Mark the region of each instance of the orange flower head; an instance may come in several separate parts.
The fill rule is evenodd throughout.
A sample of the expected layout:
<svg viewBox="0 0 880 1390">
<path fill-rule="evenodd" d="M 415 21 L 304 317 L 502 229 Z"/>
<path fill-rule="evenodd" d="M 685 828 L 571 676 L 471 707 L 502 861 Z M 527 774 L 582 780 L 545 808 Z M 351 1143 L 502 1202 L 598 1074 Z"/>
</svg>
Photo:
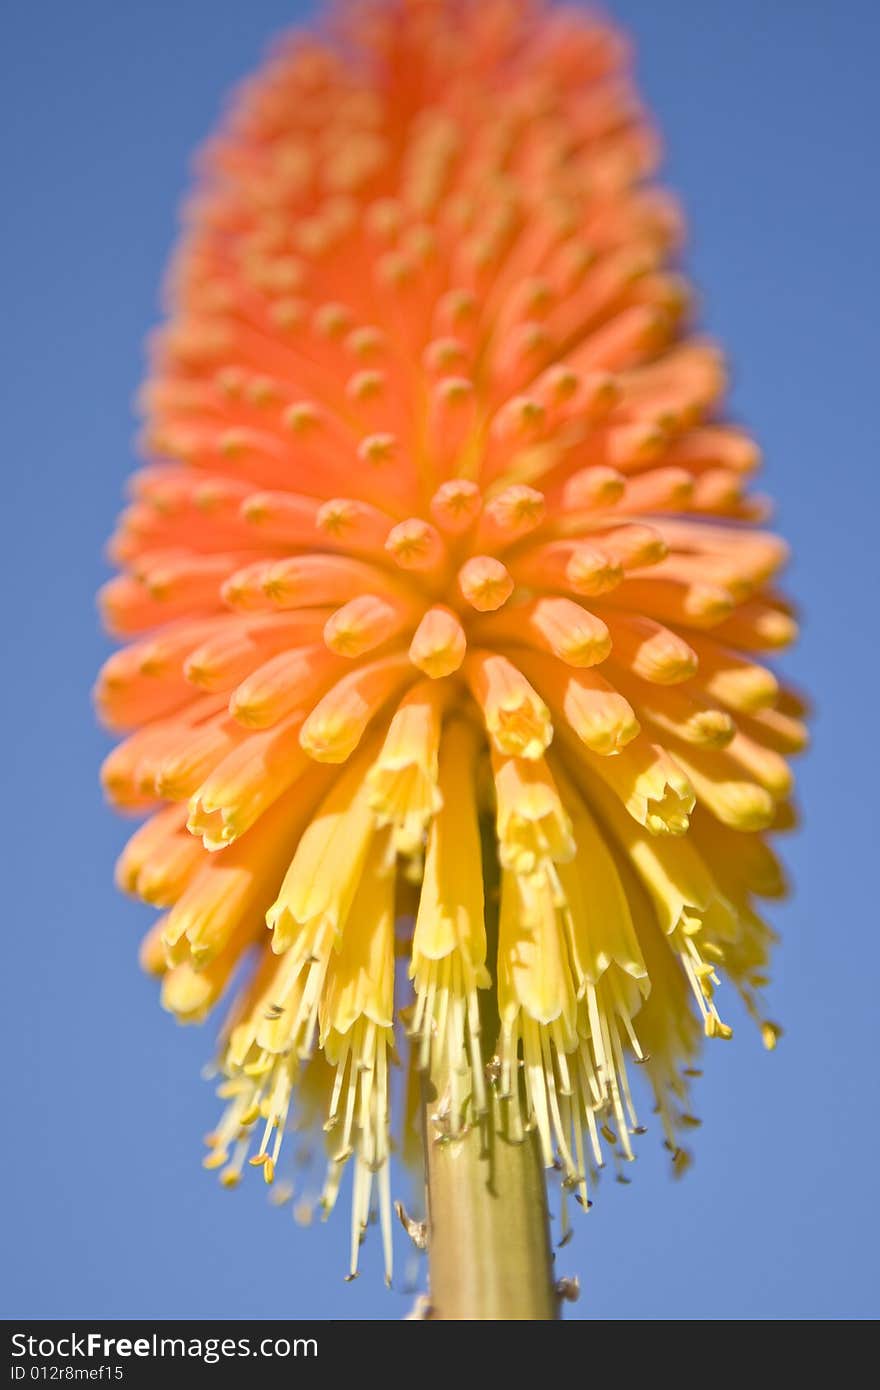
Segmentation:
<svg viewBox="0 0 880 1390">
<path fill-rule="evenodd" d="M 208 148 L 171 280 L 169 322 L 155 339 L 143 402 L 147 455 L 112 546 L 121 573 L 102 592 L 107 623 L 127 644 L 106 663 L 96 693 L 102 717 L 125 736 L 106 761 L 103 781 L 114 804 L 145 817 L 117 866 L 120 885 L 164 910 L 142 947 L 145 967 L 162 978 L 162 1003 L 181 1020 L 201 1020 L 236 979 L 220 1055 L 226 1108 L 205 1160 L 232 1186 L 249 1158 L 271 1184 L 288 1124 L 313 1118 L 328 1131 L 327 1209 L 350 1159 L 353 1170 L 353 1271 L 375 1188 L 390 1269 L 391 1080 L 397 1057 L 443 1081 L 436 1123 L 451 1136 L 496 1105 L 512 1138 L 536 1130 L 545 1160 L 586 1206 L 588 1176 L 608 1152 L 626 1162 L 638 1131 L 629 1064 L 641 1062 L 678 1172 L 686 1166 L 687 1089 L 703 1036 L 729 1038 L 715 993 L 731 983 L 773 1047 L 778 1034 L 760 1003 L 771 937 L 753 902 L 784 892 L 782 872 L 764 834 L 791 822 L 788 756 L 804 746 L 803 707 L 764 662 L 796 632 L 790 608 L 773 587 L 786 547 L 759 524 L 766 505 L 748 489 L 759 456 L 748 436 L 717 418 L 726 378 L 719 350 L 690 331 L 688 287 L 670 266 L 682 234 L 676 204 L 650 184 L 657 146 L 628 81 L 625 43 L 604 21 L 522 0 L 373 0 L 343 5 L 323 38 L 294 35 L 240 94 L 220 137 Z"/>
</svg>

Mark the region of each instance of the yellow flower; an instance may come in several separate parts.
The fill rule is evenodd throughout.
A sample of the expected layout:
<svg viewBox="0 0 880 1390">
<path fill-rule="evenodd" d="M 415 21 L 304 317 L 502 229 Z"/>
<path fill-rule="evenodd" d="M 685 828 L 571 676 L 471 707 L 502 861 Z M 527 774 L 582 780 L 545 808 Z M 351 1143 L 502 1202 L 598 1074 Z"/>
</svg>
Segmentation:
<svg viewBox="0 0 880 1390">
<path fill-rule="evenodd" d="M 545 1160 L 586 1205 L 590 1169 L 634 1157 L 633 1062 L 641 1064 L 679 1172 L 688 1162 L 681 1136 L 696 1123 L 685 1098 L 702 1037 L 730 1038 L 722 985 L 734 986 L 772 1048 L 779 1034 L 760 1002 L 772 936 L 754 905 L 785 890 L 766 834 L 791 822 L 789 756 L 804 746 L 803 706 L 764 663 L 796 630 L 774 585 L 786 548 L 758 524 L 765 505 L 747 490 L 758 452 L 740 431 L 717 420 L 725 373 L 718 350 L 690 333 L 687 288 L 668 265 L 682 234 L 676 205 L 649 184 L 656 144 L 627 83 L 621 38 L 604 23 L 520 0 L 377 0 L 342 7 L 336 39 L 293 38 L 245 90 L 211 151 L 172 277 L 170 322 L 156 340 L 144 402 L 148 455 L 113 543 L 121 573 L 103 592 L 108 624 L 129 643 L 107 663 L 97 689 L 101 714 L 126 737 L 105 762 L 104 785 L 116 805 L 148 817 L 121 857 L 119 884 L 166 911 L 142 949 L 171 1012 L 201 1020 L 234 980 L 236 997 L 220 1050 L 226 1108 L 206 1160 L 232 1186 L 249 1160 L 272 1183 L 286 1130 L 296 1117 L 327 1129 L 329 1165 L 322 1201 L 330 1209 L 347 1163 L 353 1168 L 352 1275 L 376 1189 L 387 1268 L 391 1268 L 389 1151 L 401 1126 L 392 1079 L 398 1059 L 443 1079 L 442 1124 L 453 1137 L 493 1107 L 514 1139 L 535 1130 Z"/>
</svg>

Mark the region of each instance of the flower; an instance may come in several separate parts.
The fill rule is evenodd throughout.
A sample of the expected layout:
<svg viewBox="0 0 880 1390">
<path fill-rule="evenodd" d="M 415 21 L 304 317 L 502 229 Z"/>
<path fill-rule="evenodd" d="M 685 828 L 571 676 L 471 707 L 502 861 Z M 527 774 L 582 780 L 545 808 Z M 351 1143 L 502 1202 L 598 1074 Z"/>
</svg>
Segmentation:
<svg viewBox="0 0 880 1390">
<path fill-rule="evenodd" d="M 448 1078 L 442 1120 L 451 1135 L 497 1103 L 512 1137 L 536 1129 L 544 1157 L 586 1206 L 589 1169 L 633 1157 L 632 1061 L 642 1064 L 677 1172 L 687 1164 L 688 1090 L 703 1036 L 730 1038 L 715 992 L 732 984 L 772 1048 L 778 1035 L 761 1002 L 772 935 L 753 904 L 784 892 L 783 873 L 765 835 L 791 823 L 789 756 L 804 746 L 803 703 L 765 664 L 796 632 L 790 607 L 773 586 L 787 554 L 748 485 L 760 459 L 749 437 L 716 417 L 726 380 L 719 350 L 690 331 L 688 287 L 670 265 L 682 236 L 676 204 L 650 184 L 657 144 L 627 81 L 625 44 L 607 23 L 522 0 L 375 0 L 342 6 L 327 37 L 294 36 L 242 92 L 220 137 L 209 148 L 170 284 L 170 322 L 156 337 L 143 403 L 148 466 L 138 473 L 112 548 L 122 573 L 102 591 L 107 623 L 127 644 L 106 663 L 97 688 L 101 715 L 125 736 L 104 765 L 105 789 L 120 808 L 147 816 L 120 858 L 119 885 L 164 910 L 142 948 L 145 967 L 162 977 L 162 1003 L 181 1020 L 199 1020 L 234 985 L 220 1056 L 227 1106 L 206 1161 L 231 1186 L 249 1159 L 271 1184 L 292 1115 L 323 1123 L 329 1134 L 328 1209 L 349 1158 L 354 1166 L 352 1272 L 376 1187 L 389 1269 L 392 1076 L 406 1030 L 410 1065 Z M 394 977 L 401 954 L 412 986 Z"/>
</svg>

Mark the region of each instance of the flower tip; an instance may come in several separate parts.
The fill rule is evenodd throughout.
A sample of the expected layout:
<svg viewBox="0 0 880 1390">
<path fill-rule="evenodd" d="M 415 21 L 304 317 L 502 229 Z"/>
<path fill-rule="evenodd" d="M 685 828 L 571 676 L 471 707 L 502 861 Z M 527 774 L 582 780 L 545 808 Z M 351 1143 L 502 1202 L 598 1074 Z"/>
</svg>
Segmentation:
<svg viewBox="0 0 880 1390">
<path fill-rule="evenodd" d="M 431 570 L 443 557 L 443 545 L 437 530 L 429 523 L 417 518 L 412 518 L 395 525 L 390 531 L 385 544 L 385 549 L 396 565 L 405 570 L 420 571 Z"/>
<path fill-rule="evenodd" d="M 452 610 L 442 606 L 437 606 L 428 610 L 421 619 L 409 646 L 408 655 L 412 664 L 432 679 L 439 679 L 451 675 L 461 667 L 468 646 L 465 631 L 458 617 Z"/>
<path fill-rule="evenodd" d="M 462 479 L 456 479 L 443 483 L 431 498 L 430 511 L 439 528 L 447 535 L 454 536 L 463 534 L 475 521 L 479 515 L 482 507 L 482 496 L 479 488 L 475 483 Z"/>
<path fill-rule="evenodd" d="M 771 1051 L 775 1050 L 783 1032 L 782 1028 L 776 1023 L 767 1020 L 762 1023 L 761 1028 L 762 1043 L 766 1050 Z"/>
<path fill-rule="evenodd" d="M 459 571 L 458 584 L 463 597 L 477 612 L 492 612 L 502 607 L 513 591 L 514 583 L 510 573 L 501 561 L 489 556 L 475 556 L 468 560 Z"/>
</svg>

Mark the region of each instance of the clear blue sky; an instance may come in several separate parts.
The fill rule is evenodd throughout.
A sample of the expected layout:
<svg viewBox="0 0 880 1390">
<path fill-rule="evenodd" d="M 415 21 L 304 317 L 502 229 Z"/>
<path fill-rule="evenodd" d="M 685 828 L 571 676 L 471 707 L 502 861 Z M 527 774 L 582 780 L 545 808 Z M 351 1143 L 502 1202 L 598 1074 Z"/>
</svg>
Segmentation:
<svg viewBox="0 0 880 1390">
<path fill-rule="evenodd" d="M 3 954 L 6 1085 L 4 1316 L 54 1317 L 401 1317 L 408 1302 L 384 1290 L 372 1241 L 361 1280 L 344 1285 L 347 1214 L 305 1232 L 268 1205 L 258 1181 L 226 1195 L 199 1166 L 201 1135 L 214 1123 L 216 1101 L 198 1071 L 211 1052 L 212 1032 L 175 1028 L 135 964 L 136 941 L 149 915 L 116 895 L 110 871 L 126 830 L 102 805 L 95 774 L 106 744 L 90 713 L 89 686 L 107 648 L 94 616 L 93 593 L 105 575 L 100 556 L 133 461 L 131 399 L 141 374 L 141 336 L 157 317 L 157 289 L 193 147 L 211 127 L 226 89 L 255 64 L 269 35 L 304 13 L 293 0 L 14 1 L 6 7 L 2 134 L 5 145 L 2 326 L 10 342 L 3 369 L 3 710 Z M 804 638 L 788 667 L 817 697 L 816 748 L 800 768 L 806 827 L 786 851 L 799 891 L 778 917 L 785 939 L 771 1000 L 787 1034 L 773 1057 L 743 1025 L 732 1047 L 711 1046 L 697 1104 L 704 1121 L 694 1172 L 673 1185 L 653 1135 L 644 1141 L 630 1188 L 608 1182 L 559 1264 L 583 1277 L 578 1315 L 599 1318 L 848 1318 L 880 1313 L 873 1157 L 880 1143 L 875 1036 L 876 766 L 878 459 L 878 258 L 880 211 L 875 149 L 880 7 L 868 0 L 618 0 L 609 7 L 636 36 L 641 82 L 667 136 L 667 179 L 685 199 L 692 230 L 688 264 L 704 296 L 704 322 L 728 346 L 735 368 L 734 406 L 766 447 L 765 485 L 780 501 L 779 520 L 798 557 L 789 579 L 807 614 Z"/>
</svg>

